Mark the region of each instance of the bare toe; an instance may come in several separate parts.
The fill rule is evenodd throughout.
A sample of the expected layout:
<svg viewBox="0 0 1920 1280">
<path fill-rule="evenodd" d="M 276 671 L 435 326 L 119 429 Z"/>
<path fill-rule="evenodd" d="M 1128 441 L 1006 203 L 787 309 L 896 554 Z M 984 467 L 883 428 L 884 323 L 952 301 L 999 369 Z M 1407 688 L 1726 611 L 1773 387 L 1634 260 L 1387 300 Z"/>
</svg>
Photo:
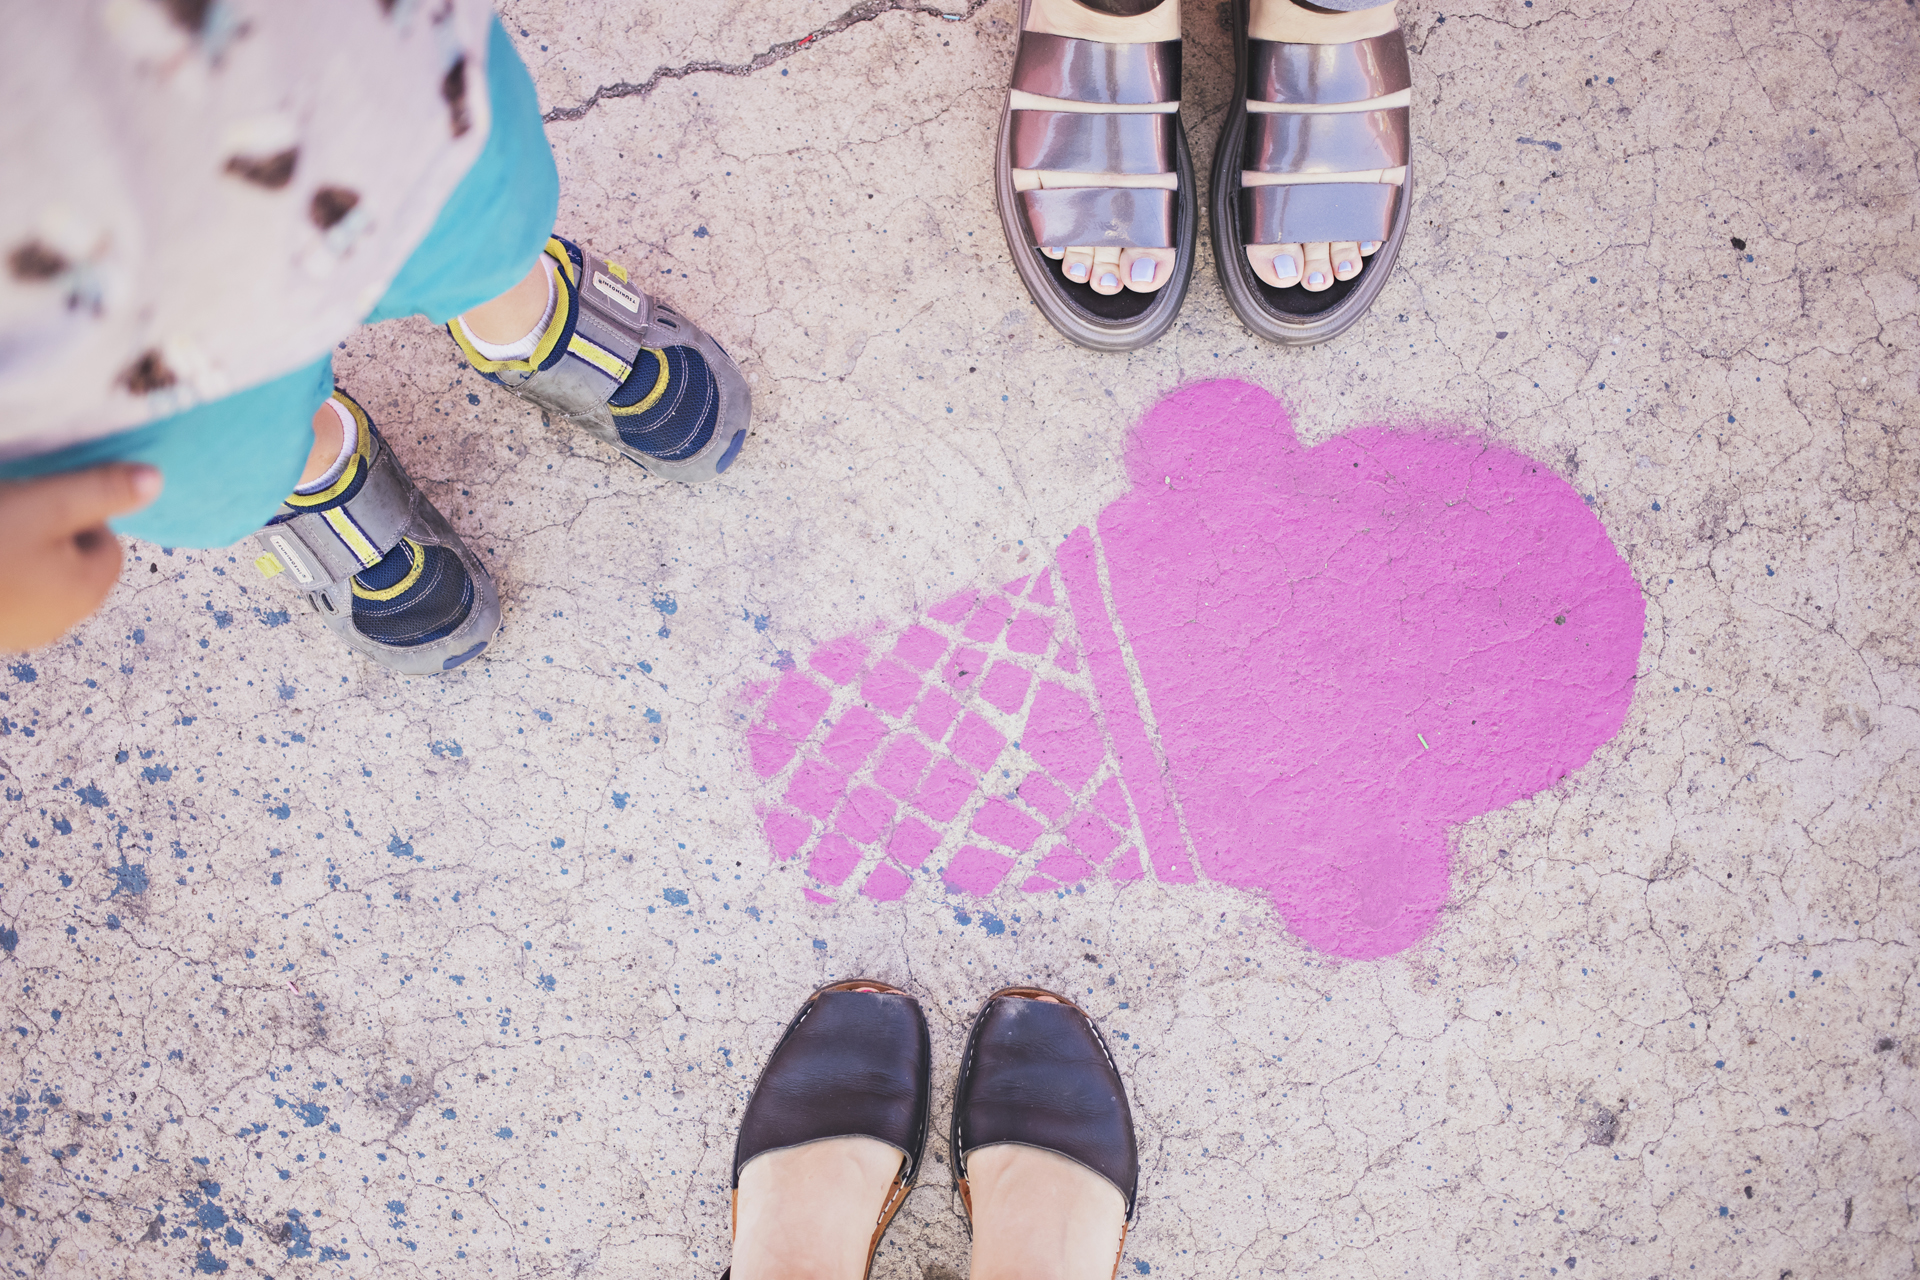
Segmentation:
<svg viewBox="0 0 1920 1280">
<path fill-rule="evenodd" d="M 1297 244 L 1247 246 L 1246 250 L 1250 265 L 1256 274 L 1264 283 L 1274 287 L 1289 287 L 1299 283 L 1302 248 Z"/>
<path fill-rule="evenodd" d="M 1370 256 L 1376 252 L 1381 246 L 1381 242 L 1377 241 L 1368 241 L 1359 243 L 1359 251 L 1363 257 Z"/>
<path fill-rule="evenodd" d="M 1329 246 L 1335 278 L 1343 281 L 1348 280 L 1359 273 L 1362 265 L 1358 242 L 1336 242 Z"/>
<path fill-rule="evenodd" d="M 1091 283 L 1095 292 L 1108 295 L 1120 292 L 1124 288 L 1120 268 L 1121 249 L 1115 247 L 1101 246 L 1093 250 L 1092 277 Z"/>
<path fill-rule="evenodd" d="M 1039 251 L 1044 255 L 1055 260 L 1059 260 L 1064 257 L 1065 249 L 1062 247 L 1054 247 L 1040 246 Z"/>
<path fill-rule="evenodd" d="M 1174 249 L 1154 249 L 1128 248 L 1122 252 L 1119 263 L 1121 279 L 1127 288 L 1137 292 L 1155 292 L 1170 279 L 1176 254 Z"/>
<path fill-rule="evenodd" d="M 1304 266 L 1304 286 L 1308 291 L 1317 292 L 1330 288 L 1333 281 L 1333 270 L 1328 243 L 1303 245 Z"/>
<path fill-rule="evenodd" d="M 1063 271 L 1067 278 L 1078 283 L 1085 283 L 1089 281 L 1093 264 L 1093 248 L 1084 246 L 1074 246 L 1066 249 L 1063 255 Z"/>
</svg>

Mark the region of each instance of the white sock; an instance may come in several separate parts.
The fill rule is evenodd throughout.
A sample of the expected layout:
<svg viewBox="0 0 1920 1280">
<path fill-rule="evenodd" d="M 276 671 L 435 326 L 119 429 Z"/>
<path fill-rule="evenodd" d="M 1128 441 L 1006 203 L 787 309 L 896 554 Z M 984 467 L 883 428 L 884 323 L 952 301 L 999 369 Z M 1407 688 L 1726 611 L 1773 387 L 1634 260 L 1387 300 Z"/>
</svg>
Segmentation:
<svg viewBox="0 0 1920 1280">
<path fill-rule="evenodd" d="M 336 482 L 344 472 L 359 444 L 359 426 L 351 412 L 338 400 L 330 396 L 325 403 L 338 416 L 342 429 L 342 443 L 339 455 L 327 471 L 321 476 L 296 488 L 295 494 L 308 495 L 319 492 Z"/>
<path fill-rule="evenodd" d="M 463 317 L 455 317 L 465 337 L 482 356 L 492 361 L 524 360 L 532 356 L 541 337 L 551 322 L 557 305 L 557 290 L 553 276 L 554 266 L 551 258 L 543 252 L 540 261 L 545 270 L 548 290 L 546 307 L 540 320 L 531 331 L 517 341 L 506 344 L 490 344 L 478 338 L 466 324 Z"/>
</svg>

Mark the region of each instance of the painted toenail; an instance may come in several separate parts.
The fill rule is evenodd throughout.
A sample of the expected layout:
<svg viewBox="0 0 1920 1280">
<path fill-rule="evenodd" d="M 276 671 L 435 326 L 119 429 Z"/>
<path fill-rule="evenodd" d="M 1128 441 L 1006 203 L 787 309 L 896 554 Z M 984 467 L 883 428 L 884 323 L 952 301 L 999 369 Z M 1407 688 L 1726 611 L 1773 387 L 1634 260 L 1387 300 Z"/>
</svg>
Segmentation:
<svg viewBox="0 0 1920 1280">
<path fill-rule="evenodd" d="M 1083 263 L 1073 263 L 1066 268 L 1066 274 L 1077 280 L 1084 280 L 1088 273 L 1088 265 Z"/>
<path fill-rule="evenodd" d="M 1063 254 L 1063 249 L 1056 246 L 1047 248 L 1047 252 L 1054 255 L 1059 255 Z"/>
<path fill-rule="evenodd" d="M 1150 283 L 1154 278 L 1157 264 L 1151 259 L 1138 259 L 1131 265 L 1130 272 L 1131 280 L 1135 283 Z"/>
<path fill-rule="evenodd" d="M 1275 274 L 1282 279 L 1295 278 L 1299 273 L 1299 268 L 1293 257 L 1289 255 L 1278 255 L 1274 260 Z"/>
<path fill-rule="evenodd" d="M 1342 261 L 1338 267 L 1338 271 L 1343 272 L 1348 272 L 1354 270 L 1354 264 L 1349 261 Z"/>
<path fill-rule="evenodd" d="M 1371 253 L 1379 248 L 1379 242 L 1368 241 L 1361 246 L 1363 252 Z"/>
<path fill-rule="evenodd" d="M 1119 286 L 1120 282 L 1118 276 L 1111 272 L 1103 273 L 1100 283 L 1103 288 L 1115 288 Z"/>
<path fill-rule="evenodd" d="M 1315 285 L 1320 285 L 1326 282 L 1323 273 L 1317 271 L 1309 274 L 1308 283 Z"/>
</svg>

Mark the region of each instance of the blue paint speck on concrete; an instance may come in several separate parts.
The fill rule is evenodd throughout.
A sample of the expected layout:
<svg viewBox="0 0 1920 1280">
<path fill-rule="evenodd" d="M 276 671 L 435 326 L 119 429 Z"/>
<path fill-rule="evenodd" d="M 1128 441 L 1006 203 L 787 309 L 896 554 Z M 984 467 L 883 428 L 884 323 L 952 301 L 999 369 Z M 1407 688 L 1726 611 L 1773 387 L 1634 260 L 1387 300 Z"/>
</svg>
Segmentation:
<svg viewBox="0 0 1920 1280">
<path fill-rule="evenodd" d="M 17 681 L 25 683 L 30 683 L 37 680 L 37 671 L 30 663 L 23 662 L 11 665 L 7 668 Z"/>
<path fill-rule="evenodd" d="M 514 1135 L 510 1127 L 504 1126 L 496 1131 L 494 1137 L 502 1139 L 511 1139 Z"/>
<path fill-rule="evenodd" d="M 275 1099 L 276 1107 L 289 1109 L 302 1118 L 305 1127 L 317 1127 L 323 1123 L 328 1109 L 314 1102 L 290 1103 L 276 1094 Z"/>
<path fill-rule="evenodd" d="M 622 810 L 626 808 L 629 797 L 629 793 L 616 792 L 611 792 L 614 808 Z"/>
<path fill-rule="evenodd" d="M 279 819 L 284 820 L 290 818 L 290 807 L 287 803 L 283 801 L 279 805 L 268 808 L 268 813 Z"/>
<path fill-rule="evenodd" d="M 689 896 L 687 891 L 675 888 L 665 888 L 663 892 L 663 897 L 668 904 L 675 906 L 686 906 L 689 902 Z"/>
<path fill-rule="evenodd" d="M 106 873 L 114 878 L 117 883 L 109 898 L 117 897 L 124 891 L 130 896 L 138 896 L 145 893 L 149 885 L 149 879 L 144 864 L 128 865 L 123 854 L 120 866 L 106 868 Z"/>
<path fill-rule="evenodd" d="M 391 833 L 387 851 L 394 856 L 414 856 L 414 848 L 410 841 L 402 841 L 396 831 Z"/>
<path fill-rule="evenodd" d="M 827 950 L 827 943 L 822 939 L 815 939 L 811 942 L 814 949 L 822 951 Z"/>
<path fill-rule="evenodd" d="M 83 804 L 91 807 L 104 808 L 107 804 L 107 797 L 94 783 L 78 789 L 74 793 Z"/>
</svg>

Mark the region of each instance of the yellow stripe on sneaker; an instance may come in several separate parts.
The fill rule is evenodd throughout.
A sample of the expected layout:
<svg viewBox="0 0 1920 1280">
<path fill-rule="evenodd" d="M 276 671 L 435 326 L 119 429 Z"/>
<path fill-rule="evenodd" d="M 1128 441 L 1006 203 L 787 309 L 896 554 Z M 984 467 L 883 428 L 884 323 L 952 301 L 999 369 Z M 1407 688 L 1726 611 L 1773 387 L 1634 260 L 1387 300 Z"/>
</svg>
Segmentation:
<svg viewBox="0 0 1920 1280">
<path fill-rule="evenodd" d="M 592 341 L 576 331 L 570 340 L 568 350 L 570 354 L 576 356 L 611 376 L 617 383 L 623 383 L 632 371 L 632 367 L 612 352 Z"/>
<path fill-rule="evenodd" d="M 320 506 L 335 499 L 352 485 L 364 469 L 371 465 L 371 424 L 369 418 L 357 403 L 343 393 L 336 391 L 330 398 L 348 410 L 357 427 L 358 437 L 355 453 L 339 478 L 325 489 L 312 494 L 292 494 L 285 499 L 288 506 L 298 509 Z"/>
<path fill-rule="evenodd" d="M 659 368 L 659 372 L 654 385 L 646 397 L 633 405 L 624 407 L 610 406 L 611 412 L 616 415 L 633 415 L 643 413 L 655 406 L 668 388 L 669 378 L 667 363 L 661 349 L 641 349 L 655 356 Z"/>
<path fill-rule="evenodd" d="M 365 567 L 370 568 L 379 563 L 384 556 L 348 513 L 345 507 L 337 507 L 320 513 L 334 532 L 361 563 Z"/>
<path fill-rule="evenodd" d="M 550 236 L 545 247 L 546 254 L 555 260 L 561 275 L 571 283 L 577 285 L 578 277 L 574 274 L 574 266 L 562 240 L 556 236 Z"/>
<path fill-rule="evenodd" d="M 352 594 L 358 598 L 375 601 L 384 601 L 396 598 L 414 585 L 423 574 L 425 559 L 423 549 L 409 538 L 401 540 L 409 550 L 412 565 L 401 581 L 390 587 L 377 589 L 364 587 L 356 578 L 351 581 Z"/>
</svg>

